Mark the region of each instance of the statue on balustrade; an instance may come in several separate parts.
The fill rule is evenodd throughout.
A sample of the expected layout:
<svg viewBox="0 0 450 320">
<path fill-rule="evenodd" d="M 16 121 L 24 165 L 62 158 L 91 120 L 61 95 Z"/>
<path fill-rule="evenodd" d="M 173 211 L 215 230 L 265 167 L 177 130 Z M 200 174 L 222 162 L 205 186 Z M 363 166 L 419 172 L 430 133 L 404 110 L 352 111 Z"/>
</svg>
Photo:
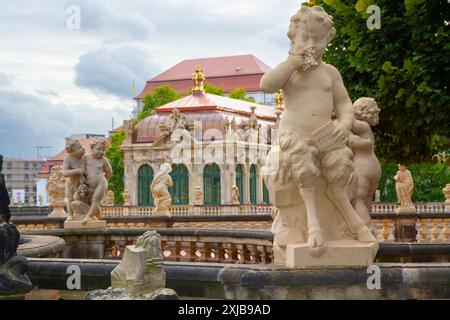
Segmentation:
<svg viewBox="0 0 450 320">
<path fill-rule="evenodd" d="M 232 204 L 240 204 L 240 199 L 239 188 L 235 185 L 234 184 L 231 188 L 231 192 Z"/>
<path fill-rule="evenodd" d="M 151 184 L 151 190 L 155 205 L 154 215 L 169 215 L 169 210 L 171 203 L 171 196 L 169 192 L 168 188 L 172 186 L 173 184 L 170 174 L 172 168 L 169 163 L 163 163 L 156 174 Z"/>
<path fill-rule="evenodd" d="M 106 228 L 106 221 L 100 220 L 101 214 L 101 210 L 100 205 L 105 196 L 108 189 L 108 182 L 112 176 L 112 169 L 110 164 L 104 155 L 108 145 L 108 140 L 103 137 L 96 137 L 91 143 L 91 152 L 86 155 L 78 139 L 66 138 L 66 147 L 68 155 L 64 161 L 64 174 L 67 179 L 66 184 L 67 206 L 71 212 L 65 223 L 65 228 Z"/>
<path fill-rule="evenodd" d="M 373 98 L 363 97 L 356 100 L 353 105 L 355 114 L 355 119 L 352 126 L 352 132 L 348 139 L 348 146 L 353 150 L 353 161 L 357 178 L 354 183 L 356 188 L 352 202 L 355 209 L 367 226 L 370 227 L 370 216 L 372 200 L 374 195 L 377 190 L 381 176 L 381 167 L 377 158 L 374 152 L 374 136 L 370 127 L 376 126 L 379 121 L 379 114 L 380 110 L 376 102 Z"/>
<path fill-rule="evenodd" d="M 399 207 L 397 211 L 401 211 L 406 212 L 415 211 L 415 207 L 412 201 L 413 189 L 414 187 L 413 178 L 410 171 L 403 165 L 399 164 L 398 166 L 399 170 L 394 177 L 396 184 L 396 191 Z"/>
<path fill-rule="evenodd" d="M 274 262 L 292 267 L 317 266 L 344 266 L 369 265 L 375 257 L 378 246 L 375 239 L 368 226 L 368 220 L 364 221 L 352 205 L 351 200 L 358 185 L 352 150 L 347 146 L 355 121 L 354 109 L 340 74 L 336 68 L 322 61 L 322 56 L 326 48 L 335 35 L 332 17 L 319 6 L 310 7 L 302 6 L 298 12 L 291 18 L 288 35 L 291 41 L 291 46 L 287 59 L 275 68 L 264 75 L 260 84 L 262 90 L 267 93 L 274 93 L 281 89 L 285 99 L 285 108 L 279 124 L 279 143 L 270 150 L 263 172 L 267 183 L 272 203 L 278 208 L 272 228 L 274 235 Z M 371 136 L 365 127 L 364 136 Z"/>
<path fill-rule="evenodd" d="M 65 178 L 62 172 L 62 168 L 60 165 L 56 165 L 51 168 L 51 174 L 46 185 L 46 189 L 48 194 L 51 198 L 50 204 L 53 210 L 49 215 L 51 217 L 67 217 L 67 213 L 64 209 L 65 203 Z"/>
</svg>

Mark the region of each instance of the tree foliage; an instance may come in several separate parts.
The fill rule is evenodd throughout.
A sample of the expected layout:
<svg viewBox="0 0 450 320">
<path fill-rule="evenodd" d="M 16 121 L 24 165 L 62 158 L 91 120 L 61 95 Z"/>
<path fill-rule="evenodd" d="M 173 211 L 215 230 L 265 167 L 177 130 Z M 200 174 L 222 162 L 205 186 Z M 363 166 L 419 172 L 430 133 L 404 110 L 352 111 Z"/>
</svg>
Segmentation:
<svg viewBox="0 0 450 320">
<path fill-rule="evenodd" d="M 148 94 L 144 96 L 142 110 L 137 117 L 137 122 L 145 118 L 151 114 L 156 108 L 170 102 L 180 99 L 181 95 L 169 86 L 163 86 L 159 87 L 156 87 L 153 92 Z"/>
<path fill-rule="evenodd" d="M 246 92 L 244 88 L 237 88 L 230 91 L 229 96 L 230 98 L 247 101 L 250 102 L 255 102 L 255 99 L 252 97 L 248 97 L 246 96 Z"/>
<path fill-rule="evenodd" d="M 377 155 L 385 160 L 407 163 L 425 161 L 431 161 L 433 153 L 449 150 L 450 102 L 449 86 L 450 76 L 450 40 L 449 36 L 450 6 L 446 0 L 405 0 L 401 1 L 383 0 L 317 0 L 315 5 L 322 5 L 327 12 L 332 15 L 337 34 L 324 56 L 325 61 L 336 66 L 341 73 L 352 100 L 365 96 L 374 97 L 381 108 L 380 123 L 375 129 Z M 370 30 L 365 23 L 372 13 L 367 13 L 367 8 L 374 4 L 381 8 L 381 29 Z"/>
<path fill-rule="evenodd" d="M 221 87 L 217 87 L 211 84 L 207 83 L 205 83 L 204 86 L 205 91 L 208 93 L 221 96 L 224 96 L 224 89 L 223 84 Z"/>
<path fill-rule="evenodd" d="M 124 156 L 123 151 L 119 148 L 125 139 L 125 135 L 123 131 L 117 131 L 111 135 L 110 140 L 110 146 L 106 152 L 106 156 L 110 163 L 112 167 L 113 173 L 112 177 L 109 183 L 109 189 L 113 191 L 115 196 L 115 204 L 123 204 L 124 178 Z"/>
</svg>

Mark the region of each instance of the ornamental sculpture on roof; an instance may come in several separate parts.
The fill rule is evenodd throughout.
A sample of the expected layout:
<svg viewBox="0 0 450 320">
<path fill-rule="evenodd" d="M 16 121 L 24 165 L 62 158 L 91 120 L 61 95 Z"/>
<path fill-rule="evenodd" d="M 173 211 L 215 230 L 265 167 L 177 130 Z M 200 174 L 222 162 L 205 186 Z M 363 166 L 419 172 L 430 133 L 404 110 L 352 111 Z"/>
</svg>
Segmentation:
<svg viewBox="0 0 450 320">
<path fill-rule="evenodd" d="M 195 72 L 192 74 L 192 78 L 194 83 L 194 85 L 192 89 L 192 93 L 194 94 L 197 92 L 205 93 L 204 85 L 205 77 L 200 65 L 197 65 Z"/>
</svg>

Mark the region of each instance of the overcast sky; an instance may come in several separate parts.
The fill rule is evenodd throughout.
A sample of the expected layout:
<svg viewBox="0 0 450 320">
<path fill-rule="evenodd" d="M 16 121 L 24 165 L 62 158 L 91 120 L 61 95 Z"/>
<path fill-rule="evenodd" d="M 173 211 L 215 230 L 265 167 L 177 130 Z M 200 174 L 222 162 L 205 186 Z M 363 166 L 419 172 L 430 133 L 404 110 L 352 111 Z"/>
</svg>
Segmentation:
<svg viewBox="0 0 450 320">
<path fill-rule="evenodd" d="M 289 44 L 286 34 L 290 18 L 299 7 L 302 1 L 284 0 L 186 0 L 143 1 L 134 0 L 42 1 L 0 0 L 0 154 L 19 157 L 32 157 L 36 155 L 35 145 L 54 147 L 43 152 L 50 157 L 63 149 L 65 136 L 78 133 L 108 133 L 113 117 L 117 126 L 130 115 L 133 105 L 131 88 L 134 80 L 137 94 L 143 89 L 145 81 L 184 59 L 243 54 L 254 54 L 272 67 L 285 58 Z M 67 28 L 67 22 L 74 14 L 67 9 L 73 5 L 79 6 L 81 17 L 79 29 Z"/>
</svg>

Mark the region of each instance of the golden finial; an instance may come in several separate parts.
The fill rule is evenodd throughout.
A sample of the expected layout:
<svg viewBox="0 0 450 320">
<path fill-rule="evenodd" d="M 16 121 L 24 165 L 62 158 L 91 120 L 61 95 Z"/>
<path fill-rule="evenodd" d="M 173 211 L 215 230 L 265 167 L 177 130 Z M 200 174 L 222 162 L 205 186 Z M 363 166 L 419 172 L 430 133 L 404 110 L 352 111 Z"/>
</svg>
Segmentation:
<svg viewBox="0 0 450 320">
<path fill-rule="evenodd" d="M 275 95 L 276 107 L 276 109 L 281 111 L 284 110 L 283 95 L 281 88 L 280 91 L 279 89 Z"/>
<path fill-rule="evenodd" d="M 311 5 L 315 5 L 316 3 L 316 1 L 314 0 L 309 0 L 309 4 Z"/>
<path fill-rule="evenodd" d="M 205 76 L 202 69 L 200 65 L 197 65 L 195 72 L 192 75 L 192 79 L 194 83 L 194 85 L 192 89 L 192 93 L 193 95 L 201 93 L 202 94 L 206 93 L 205 92 L 204 86 Z"/>
</svg>

